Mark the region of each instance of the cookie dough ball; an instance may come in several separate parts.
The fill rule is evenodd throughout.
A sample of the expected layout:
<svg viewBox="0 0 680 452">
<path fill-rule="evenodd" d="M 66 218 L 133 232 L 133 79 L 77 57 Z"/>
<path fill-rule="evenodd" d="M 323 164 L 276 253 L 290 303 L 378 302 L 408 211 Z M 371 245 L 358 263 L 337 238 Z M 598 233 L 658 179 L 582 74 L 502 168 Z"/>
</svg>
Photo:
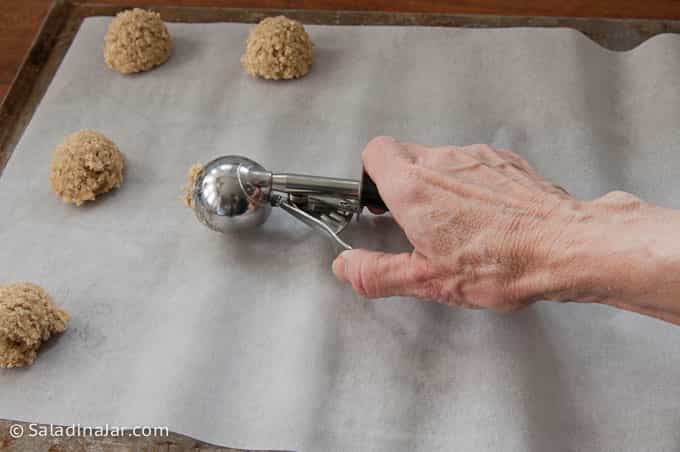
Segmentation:
<svg viewBox="0 0 680 452">
<path fill-rule="evenodd" d="M 298 78 L 307 74 L 312 63 L 312 52 L 313 44 L 303 26 L 299 22 L 289 19 L 284 16 L 278 16 L 264 19 L 257 25 L 251 29 L 246 45 L 246 50 L 241 59 L 242 65 L 249 74 L 273 80 Z"/>
<path fill-rule="evenodd" d="M 199 178 L 203 171 L 203 166 L 199 164 L 194 164 L 189 170 L 187 176 L 187 184 L 183 188 L 183 201 L 186 207 L 193 208 L 193 198 L 195 182 Z"/>
<path fill-rule="evenodd" d="M 40 287 L 34 284 L 25 282 L 0 285 L 0 367 L 5 368 L 20 367 L 31 365 L 35 360 L 39 347 L 53 335 L 65 331 L 69 318 L 68 314 L 54 305 L 46 292 Z"/>
<path fill-rule="evenodd" d="M 103 135 L 93 130 L 84 130 L 67 136 L 61 144 L 55 149 L 50 172 L 50 182 L 53 190 L 62 201 L 80 206 L 86 201 L 93 201 L 97 196 L 120 186 L 123 178 L 124 157 L 115 144 Z"/>
<path fill-rule="evenodd" d="M 106 64 L 112 69 L 124 74 L 146 71 L 164 63 L 170 57 L 172 46 L 171 39 L 166 27 L 158 13 L 137 8 L 121 12 L 112 21 L 105 36 L 104 55 Z"/>
</svg>

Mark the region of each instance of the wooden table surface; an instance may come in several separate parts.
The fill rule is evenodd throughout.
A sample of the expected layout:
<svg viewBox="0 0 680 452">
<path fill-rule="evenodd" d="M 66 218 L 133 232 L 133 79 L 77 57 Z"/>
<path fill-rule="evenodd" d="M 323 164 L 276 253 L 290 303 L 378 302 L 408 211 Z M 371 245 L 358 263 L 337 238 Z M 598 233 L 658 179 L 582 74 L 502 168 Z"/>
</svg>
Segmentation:
<svg viewBox="0 0 680 452">
<path fill-rule="evenodd" d="M 617 17 L 638 18 L 680 19 L 680 0 L 476 0 L 258 0 L 97 0 L 96 3 L 137 6 L 167 4 L 201 6 L 220 6 L 250 8 L 336 9 L 341 10 L 366 10 L 420 12 L 436 12 L 458 14 L 480 14 L 542 16 Z M 51 0 L 4 0 L 0 9 L 0 99 L 3 99 L 17 70 L 29 48 L 49 7 Z"/>
</svg>

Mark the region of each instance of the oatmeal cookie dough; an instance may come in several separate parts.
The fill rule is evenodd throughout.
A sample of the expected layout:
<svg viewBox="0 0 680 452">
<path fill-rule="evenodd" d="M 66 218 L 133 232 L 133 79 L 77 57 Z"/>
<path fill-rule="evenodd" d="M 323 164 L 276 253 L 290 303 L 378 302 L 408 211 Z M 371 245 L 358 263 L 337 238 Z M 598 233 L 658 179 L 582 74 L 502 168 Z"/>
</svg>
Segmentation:
<svg viewBox="0 0 680 452">
<path fill-rule="evenodd" d="M 104 56 L 107 66 L 123 74 L 129 74 L 149 70 L 164 63 L 170 56 L 172 48 L 172 43 L 167 29 L 161 18 L 159 13 L 137 8 L 121 12 L 113 19 L 105 36 L 104 51 Z"/>
<path fill-rule="evenodd" d="M 187 176 L 187 184 L 183 188 L 183 201 L 186 207 L 193 208 L 193 190 L 197 179 L 202 173 L 204 167 L 200 164 L 194 164 L 189 170 Z"/>
<path fill-rule="evenodd" d="M 307 74 L 312 63 L 312 52 L 313 44 L 310 39 L 302 24 L 283 16 L 264 18 L 259 24 L 252 28 L 246 43 L 246 50 L 241 59 L 241 64 L 250 75 L 274 80 L 299 78 Z"/>
<path fill-rule="evenodd" d="M 52 189 L 62 201 L 80 206 L 86 201 L 93 201 L 97 196 L 120 186 L 123 178 L 124 157 L 116 145 L 104 135 L 92 130 L 84 130 L 66 136 L 63 142 L 55 149 L 51 166 L 49 179 Z"/>
<path fill-rule="evenodd" d="M 47 293 L 40 287 L 31 283 L 23 282 L 0 285 L 0 368 L 6 368 L 21 367 L 31 365 L 35 360 L 39 347 L 53 335 L 65 331 L 69 318 L 68 314 L 54 305 Z"/>
</svg>

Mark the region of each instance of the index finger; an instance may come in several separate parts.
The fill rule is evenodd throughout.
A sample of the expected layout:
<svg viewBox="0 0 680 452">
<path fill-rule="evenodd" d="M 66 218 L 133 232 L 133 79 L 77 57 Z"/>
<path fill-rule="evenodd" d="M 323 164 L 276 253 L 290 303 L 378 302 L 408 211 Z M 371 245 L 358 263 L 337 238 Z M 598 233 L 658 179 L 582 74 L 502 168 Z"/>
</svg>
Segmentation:
<svg viewBox="0 0 680 452">
<path fill-rule="evenodd" d="M 411 148 L 400 143 L 391 137 L 380 136 L 373 139 L 367 144 L 362 154 L 364 169 L 375 183 L 380 195 L 388 207 L 398 201 L 407 192 L 412 191 L 410 187 L 414 185 L 410 173 L 417 160 L 417 153 Z"/>
</svg>

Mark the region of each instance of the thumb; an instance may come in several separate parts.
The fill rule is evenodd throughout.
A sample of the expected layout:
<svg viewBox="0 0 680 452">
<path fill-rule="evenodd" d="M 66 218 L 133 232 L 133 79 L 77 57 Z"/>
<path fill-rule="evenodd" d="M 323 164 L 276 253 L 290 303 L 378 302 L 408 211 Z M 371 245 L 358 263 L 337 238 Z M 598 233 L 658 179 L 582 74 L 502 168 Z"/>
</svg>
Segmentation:
<svg viewBox="0 0 680 452">
<path fill-rule="evenodd" d="M 427 279 L 427 259 L 420 254 L 414 253 L 391 254 L 360 249 L 355 249 L 342 252 L 334 261 L 332 267 L 335 276 L 341 281 L 350 283 L 358 295 L 371 299 L 393 296 L 421 295 L 421 286 Z"/>
</svg>

